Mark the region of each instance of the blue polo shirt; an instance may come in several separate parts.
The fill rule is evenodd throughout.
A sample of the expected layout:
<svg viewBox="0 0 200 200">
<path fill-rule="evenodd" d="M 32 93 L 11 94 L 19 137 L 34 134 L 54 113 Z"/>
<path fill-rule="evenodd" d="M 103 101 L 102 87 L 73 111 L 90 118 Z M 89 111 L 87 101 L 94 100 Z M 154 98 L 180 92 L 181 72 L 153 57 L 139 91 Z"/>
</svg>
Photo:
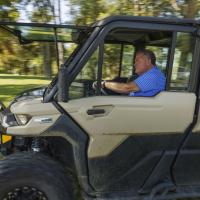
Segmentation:
<svg viewBox="0 0 200 200">
<path fill-rule="evenodd" d="M 129 96 L 153 96 L 160 92 L 161 91 L 165 90 L 166 79 L 163 73 L 155 66 L 151 68 L 151 69 L 144 73 L 134 80 L 134 81 L 140 89 L 139 91 L 135 92 L 130 92 Z"/>
</svg>

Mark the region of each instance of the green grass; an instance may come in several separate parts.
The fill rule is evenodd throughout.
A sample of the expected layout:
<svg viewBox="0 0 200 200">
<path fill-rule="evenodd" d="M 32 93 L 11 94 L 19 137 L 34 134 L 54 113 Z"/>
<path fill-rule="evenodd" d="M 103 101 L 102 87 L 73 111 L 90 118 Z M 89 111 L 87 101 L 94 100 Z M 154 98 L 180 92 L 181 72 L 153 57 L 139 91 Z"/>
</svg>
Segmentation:
<svg viewBox="0 0 200 200">
<path fill-rule="evenodd" d="M 46 85 L 51 81 L 41 76 L 28 76 L 16 75 L 4 74 L 0 74 L 0 100 L 6 105 L 8 105 L 11 100 L 17 95 L 27 89 L 29 89 L 41 86 Z"/>
</svg>

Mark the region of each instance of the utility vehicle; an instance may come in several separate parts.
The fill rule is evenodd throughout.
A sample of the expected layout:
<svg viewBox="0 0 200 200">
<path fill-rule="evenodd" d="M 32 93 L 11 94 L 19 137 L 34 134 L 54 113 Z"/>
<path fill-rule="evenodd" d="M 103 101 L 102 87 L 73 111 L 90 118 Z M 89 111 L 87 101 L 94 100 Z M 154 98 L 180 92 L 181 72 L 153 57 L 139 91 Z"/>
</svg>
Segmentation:
<svg viewBox="0 0 200 200">
<path fill-rule="evenodd" d="M 185 19 L 172 19 L 149 17 L 116 16 L 103 19 L 90 26 L 81 27 L 62 25 L 70 34 L 70 40 L 60 38 L 60 40 L 76 43 L 77 47 L 64 63 L 60 67 L 58 74 L 47 87 L 42 97 L 22 98 L 16 98 L 7 108 L 1 103 L 1 150 L 4 156 L 0 163 L 0 199 L 40 199 L 57 200 L 80 199 L 129 199 L 142 200 L 200 198 L 200 118 L 199 114 L 200 54 L 200 21 Z M 165 90 L 152 97 L 130 97 L 126 95 L 121 95 L 101 88 L 101 80 L 115 80 L 122 82 L 135 78 L 133 62 L 135 54 L 141 48 L 153 50 L 157 58 L 157 65 L 164 73 L 167 81 Z M 31 33 L 23 32 L 29 24 L 14 24 L 4 23 L 3 27 L 8 29 L 20 38 L 22 45 L 30 40 Z M 53 37 L 58 41 L 60 36 L 56 32 L 58 27 L 54 25 L 46 25 L 36 24 L 30 27 L 47 26 L 55 30 Z M 97 81 L 97 89 L 93 90 L 92 84 Z"/>
</svg>

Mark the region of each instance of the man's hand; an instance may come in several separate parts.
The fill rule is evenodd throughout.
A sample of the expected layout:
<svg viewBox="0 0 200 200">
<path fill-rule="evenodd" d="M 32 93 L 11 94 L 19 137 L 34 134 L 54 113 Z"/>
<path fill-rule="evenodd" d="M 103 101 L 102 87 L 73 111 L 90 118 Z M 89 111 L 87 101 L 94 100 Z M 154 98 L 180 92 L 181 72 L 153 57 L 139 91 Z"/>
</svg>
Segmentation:
<svg viewBox="0 0 200 200">
<path fill-rule="evenodd" d="M 105 80 L 103 81 L 101 81 L 101 88 L 104 88 L 102 89 L 106 88 L 106 84 L 105 86 L 106 82 Z"/>
<path fill-rule="evenodd" d="M 95 91 L 97 87 L 97 81 L 94 81 L 92 85 L 92 87 Z M 102 82 L 101 80 L 101 88 L 105 88 L 105 83 L 107 82 L 103 80 Z"/>
<path fill-rule="evenodd" d="M 101 83 L 101 87 L 102 89 L 106 88 L 113 91 L 117 93 L 126 94 L 127 94 L 134 91 L 139 91 L 140 89 L 134 81 L 132 81 L 128 83 L 122 83 L 114 82 L 106 81 L 102 81 Z M 92 86 L 95 91 L 97 87 L 97 81 L 95 81 Z"/>
<path fill-rule="evenodd" d="M 97 81 L 94 81 L 92 85 L 92 87 L 95 91 L 97 87 Z"/>
</svg>

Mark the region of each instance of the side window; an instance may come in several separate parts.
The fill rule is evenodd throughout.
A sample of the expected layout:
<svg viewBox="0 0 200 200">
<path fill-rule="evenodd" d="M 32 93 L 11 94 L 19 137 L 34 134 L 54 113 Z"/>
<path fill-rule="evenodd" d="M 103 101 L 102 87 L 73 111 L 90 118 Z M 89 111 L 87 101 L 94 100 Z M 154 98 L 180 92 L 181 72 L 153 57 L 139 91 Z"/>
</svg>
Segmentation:
<svg viewBox="0 0 200 200">
<path fill-rule="evenodd" d="M 75 99 L 94 95 L 94 91 L 92 88 L 92 86 L 93 82 L 97 80 L 97 74 L 99 49 L 97 49 L 92 55 L 79 73 L 75 79 L 72 83 L 69 88 L 69 99 Z"/>
<path fill-rule="evenodd" d="M 117 77 L 127 77 L 132 75 L 133 65 L 133 61 L 134 49 L 133 45 L 123 45 L 122 47 L 122 44 L 105 44 L 104 47 L 104 55 L 103 68 L 102 79 L 107 80 L 111 80 L 116 78 Z"/>
<path fill-rule="evenodd" d="M 120 55 L 121 49 L 121 45 L 119 44 L 104 44 L 104 56 L 102 72 L 102 79 L 107 80 L 111 80 L 118 76 L 119 74 Z"/>
<path fill-rule="evenodd" d="M 177 33 L 177 38 L 175 51 L 174 58 L 172 74 L 171 79 L 170 87 L 171 89 L 182 90 L 187 90 L 188 88 L 191 71 L 192 65 L 192 58 L 193 54 L 192 51 L 193 47 L 193 43 L 191 34 L 187 33 Z"/>
<path fill-rule="evenodd" d="M 135 49 L 133 45 L 124 45 L 123 52 L 122 62 L 121 77 L 128 77 L 132 75 L 133 69 L 133 58 Z"/>
</svg>

